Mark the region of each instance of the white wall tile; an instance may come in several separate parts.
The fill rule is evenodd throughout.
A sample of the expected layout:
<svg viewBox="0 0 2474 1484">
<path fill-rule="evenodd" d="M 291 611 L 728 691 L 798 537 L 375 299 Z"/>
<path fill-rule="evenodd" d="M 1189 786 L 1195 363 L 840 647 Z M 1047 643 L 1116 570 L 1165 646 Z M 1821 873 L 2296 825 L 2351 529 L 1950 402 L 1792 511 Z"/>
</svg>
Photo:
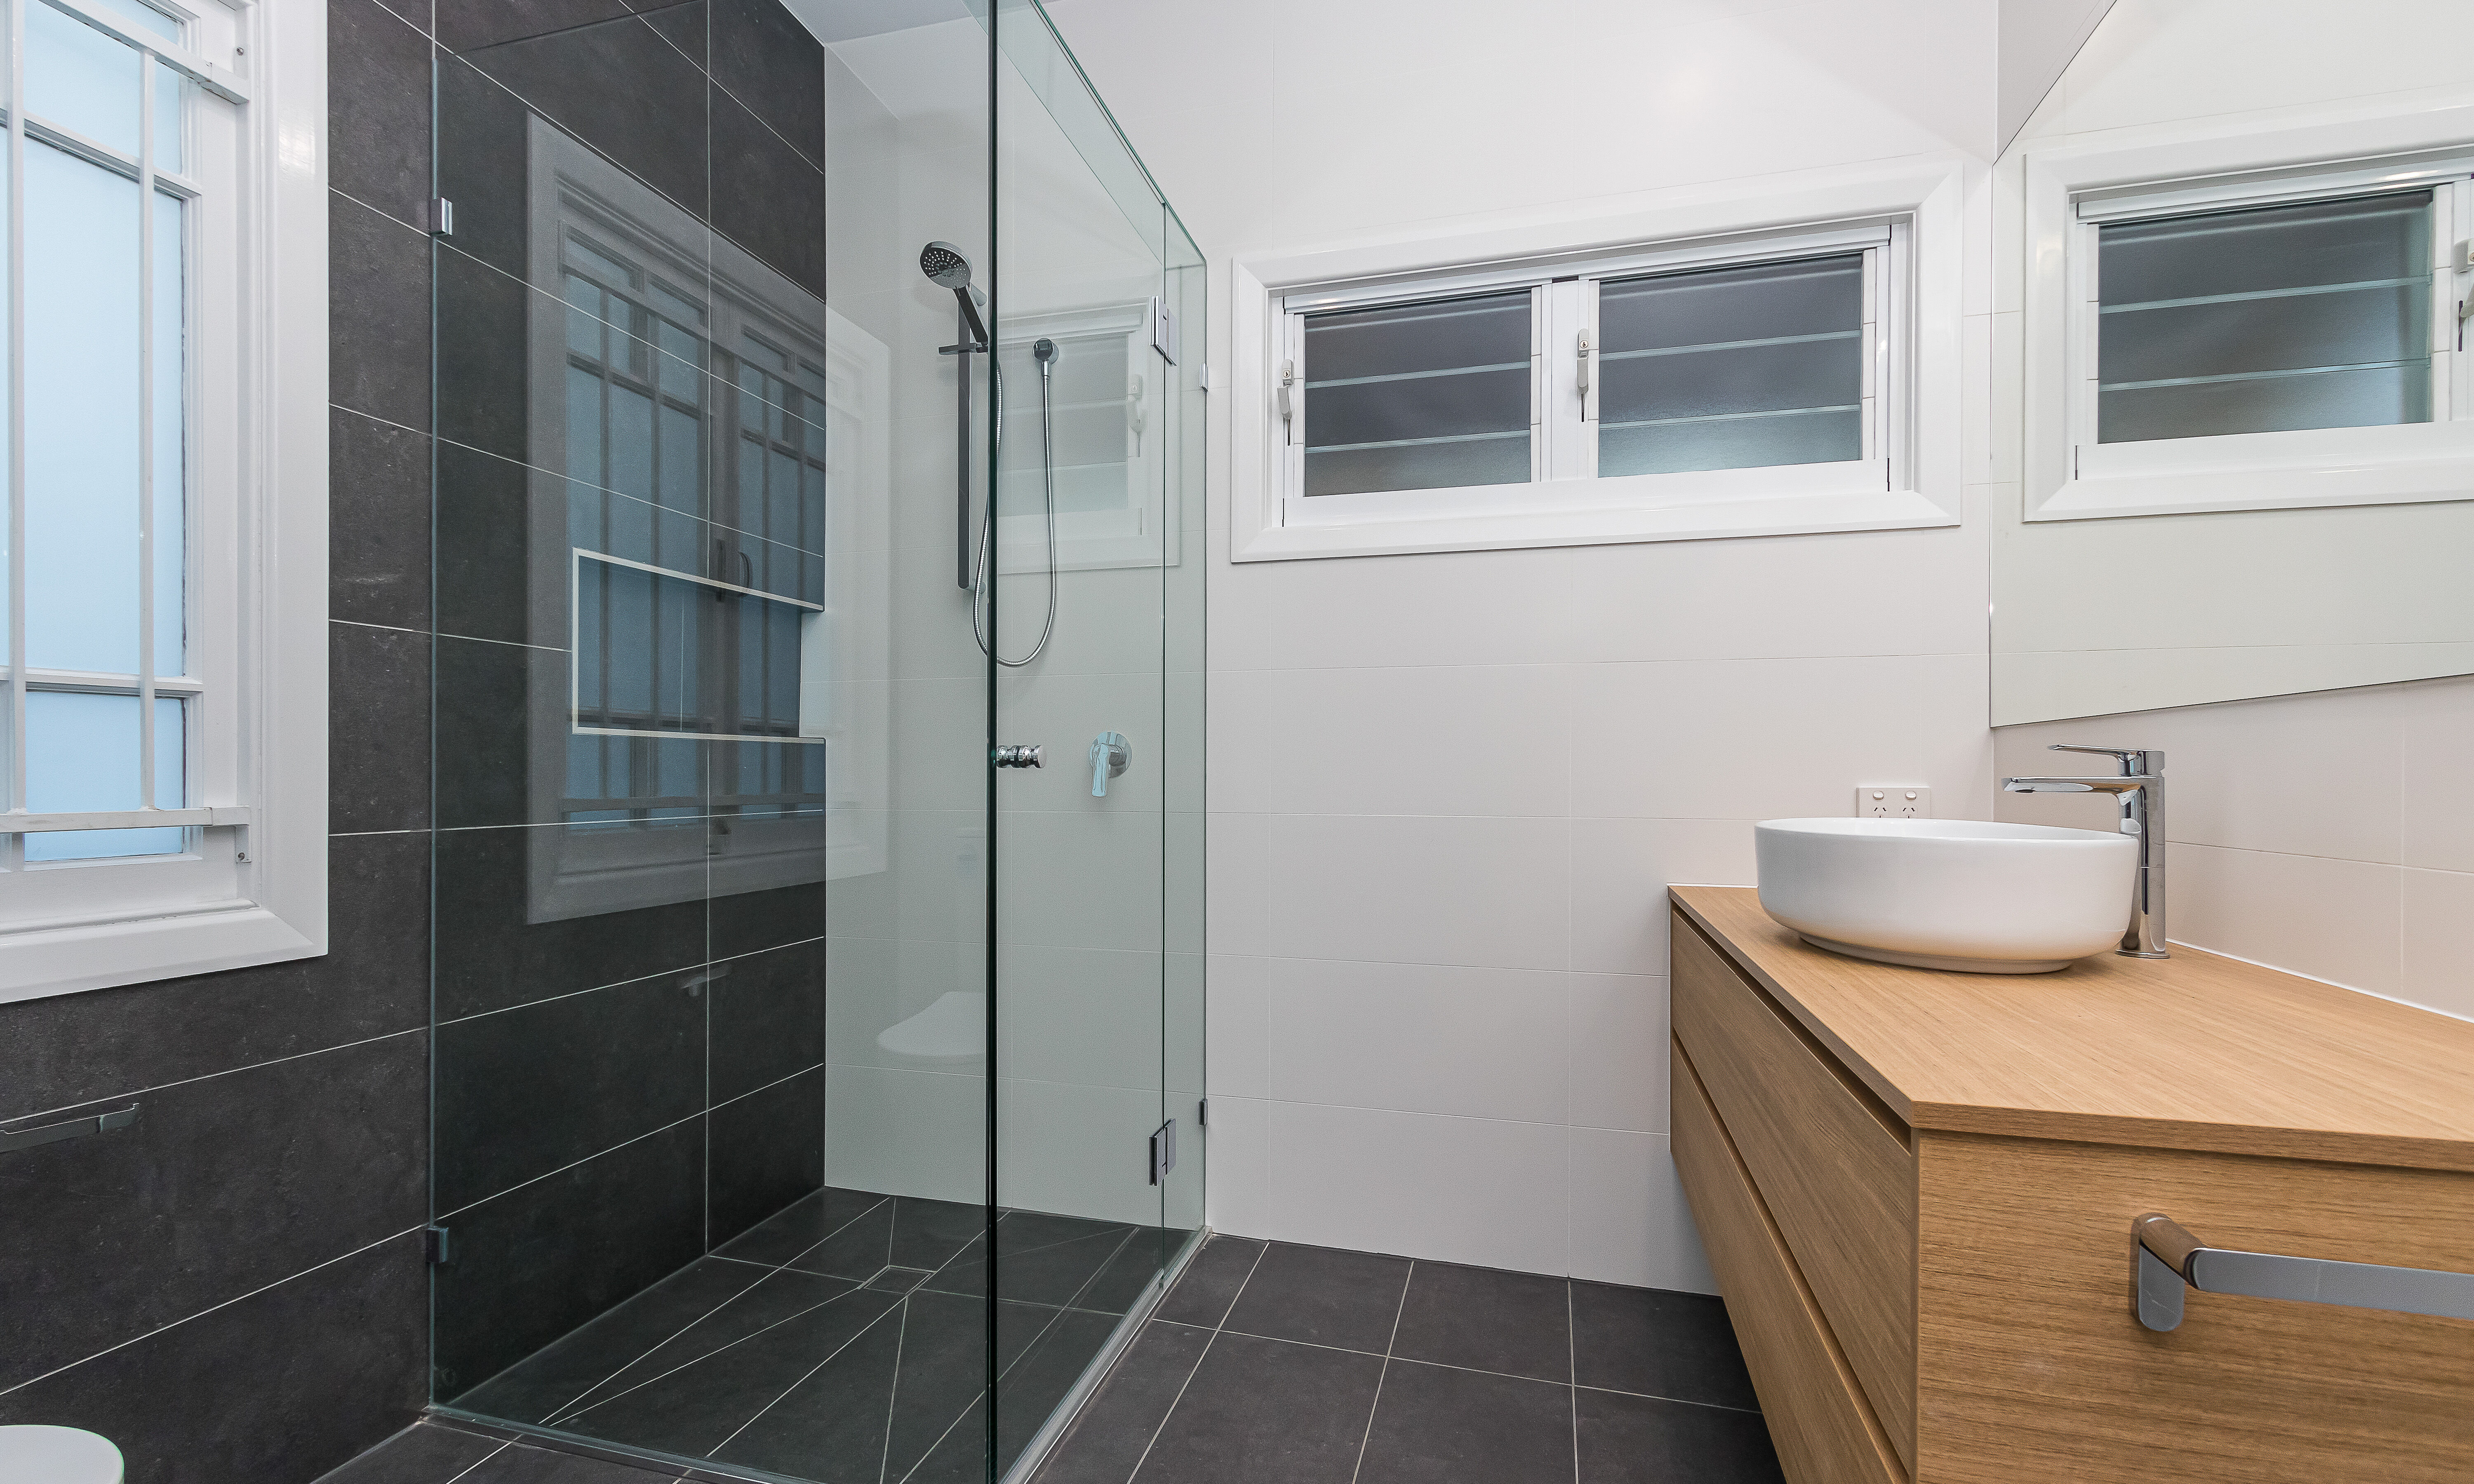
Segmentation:
<svg viewBox="0 0 2474 1484">
<path fill-rule="evenodd" d="M 1001 942 L 998 958 L 999 1066 L 1006 1076 L 1036 1082 L 1156 1090 L 1161 1077 L 1163 1036 L 1162 960 L 1149 952 L 1017 945 Z"/>
<path fill-rule="evenodd" d="M 1564 1129 L 1559 1126 L 1215 1097 L 1211 1106 L 1215 1148 L 1223 1152 L 1211 1174 L 1212 1224 L 1241 1234 L 1541 1273 L 1566 1273 Z"/>
<path fill-rule="evenodd" d="M 1270 1096 L 1270 998 L 1274 961 L 1253 956 L 1215 954 L 1208 960 L 1208 1089 L 1213 1097 L 1264 1098 Z"/>
<path fill-rule="evenodd" d="M 1856 784 L 1921 781 L 1934 788 L 1936 810 L 1946 817 L 1973 818 L 1989 800 L 1984 661 L 1980 654 L 1823 659 L 1745 659 L 1591 666 L 1575 681 L 1572 807 L 1575 815 L 1753 819 L 1847 814 Z"/>
<path fill-rule="evenodd" d="M 1215 954 L 1262 955 L 1272 950 L 1271 816 L 1248 813 L 1215 813 L 1208 818 L 1206 839 L 1209 889 L 1207 930 L 1210 951 Z"/>
<path fill-rule="evenodd" d="M 1164 1116 L 1158 1093 L 1116 1088 L 1041 1082 L 1007 1077 L 999 1083 L 999 1203 L 1012 1209 L 1147 1225 L 1160 1220 L 1160 1191 L 1147 1181 L 1146 1141 Z"/>
<path fill-rule="evenodd" d="M 1271 956 L 1562 969 L 1566 960 L 1568 833 L 1564 820 L 1277 815 L 1265 818 L 1267 921 L 1262 950 Z"/>
<path fill-rule="evenodd" d="M 825 1123 L 825 1172 L 827 1184 L 868 1191 L 976 1204 L 985 1198 L 986 1079 L 982 1076 L 837 1065 L 828 1067 Z"/>
<path fill-rule="evenodd" d="M 2474 873 L 2474 678 L 2458 678 L 2398 687 L 2403 713 L 2400 797 L 2402 805 L 2401 856 L 2407 866 Z"/>
<path fill-rule="evenodd" d="M 1667 971 L 1670 907 L 1665 888 L 1674 884 L 1755 885 L 1754 821 L 1747 819 L 1581 819 L 1571 822 L 1571 966 L 1575 970 L 1632 975 L 1662 975 Z"/>
<path fill-rule="evenodd" d="M 1566 658 L 1571 636 L 1566 552 L 1550 549 L 1290 562 L 1249 566 L 1245 586 L 1260 591 L 1261 624 L 1269 639 L 1261 662 L 1273 667 L 1368 668 L 1399 665 L 1488 665 L 1545 662 Z"/>
<path fill-rule="evenodd" d="M 1565 804 L 1569 725 L 1568 667 L 1537 665 L 1447 666 L 1295 670 L 1261 676 L 1264 711 L 1253 725 L 1270 811 L 1299 814 L 1562 815 Z"/>
<path fill-rule="evenodd" d="M 1566 1113 L 1567 1008 L 1564 976 L 1558 971 L 1285 959 L 1257 961 L 1267 982 L 1269 1064 L 1268 1095 L 1278 1100 L 1547 1123 L 1562 1123 Z"/>
<path fill-rule="evenodd" d="M 2474 1019 L 2474 874 L 2407 870 L 2402 880 L 2403 959 L 2400 998 L 2462 1018 Z"/>
<path fill-rule="evenodd" d="M 1669 989 L 1667 976 L 1575 973 L 1565 976 L 1569 1005 L 1569 1122 L 1577 1127 L 1662 1134 L 1668 1129 L 1669 1069 Z"/>
<path fill-rule="evenodd" d="M 1571 1276 L 1594 1281 L 1709 1294 L 1719 1292 L 1663 1135 L 1577 1128 L 1569 1129 Z"/>
<path fill-rule="evenodd" d="M 2392 997 L 2400 988 L 2400 927 L 2404 873 L 2392 865 L 2176 844 L 2169 854 L 2169 932 L 2172 940 Z"/>
<path fill-rule="evenodd" d="M 1164 817 L 1160 814 L 1097 809 L 1079 812 L 1005 811 L 997 819 L 998 871 L 997 909 L 999 941 L 1010 946 L 1060 946 L 1157 952 L 1162 946 L 1163 921 L 1160 916 Z"/>
</svg>

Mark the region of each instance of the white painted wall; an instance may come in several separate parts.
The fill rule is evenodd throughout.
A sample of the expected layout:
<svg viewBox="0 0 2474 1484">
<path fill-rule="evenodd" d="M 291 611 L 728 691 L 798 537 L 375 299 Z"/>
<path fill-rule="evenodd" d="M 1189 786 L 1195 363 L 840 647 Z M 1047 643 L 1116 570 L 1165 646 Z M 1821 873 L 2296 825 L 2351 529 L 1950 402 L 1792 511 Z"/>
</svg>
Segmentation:
<svg viewBox="0 0 2474 1484">
<path fill-rule="evenodd" d="M 1224 462 L 1215 459 L 1211 639 L 1211 1221 L 1239 1233 L 1673 1288 L 1713 1288 L 1667 1156 L 1665 883 L 1752 881 L 1751 821 L 1846 810 L 1857 782 L 1928 782 L 1944 813 L 1983 817 L 1991 809 L 1985 706 L 1986 500 L 1972 488 L 1959 529 L 1229 565 Z M 1214 261 L 1498 227 L 1581 200 L 1615 206 L 1692 182 L 1983 149 L 1993 122 L 1992 10 L 1979 4 L 1559 0 L 1506 27 L 1500 7 L 1428 1 L 1058 0 L 1056 21 Z M 1978 376 L 1989 339 L 1989 293 L 1972 285 L 1968 343 Z M 1982 479 L 1985 447 L 1969 439 L 1970 481 Z"/>
</svg>

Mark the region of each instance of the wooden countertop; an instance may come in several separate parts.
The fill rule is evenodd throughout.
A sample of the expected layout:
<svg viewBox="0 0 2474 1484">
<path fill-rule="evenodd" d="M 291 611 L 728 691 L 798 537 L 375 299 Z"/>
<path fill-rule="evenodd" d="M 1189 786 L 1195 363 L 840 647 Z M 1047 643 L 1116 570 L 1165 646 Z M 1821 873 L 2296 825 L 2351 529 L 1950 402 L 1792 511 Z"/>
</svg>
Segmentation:
<svg viewBox="0 0 2474 1484">
<path fill-rule="evenodd" d="M 1675 905 L 1914 1128 L 2474 1172 L 2474 1023 L 2178 945 L 2165 962 L 2100 955 L 2050 974 L 1996 975 L 1909 969 L 1815 949 L 1763 913 L 1751 888 L 1671 887 Z"/>
</svg>

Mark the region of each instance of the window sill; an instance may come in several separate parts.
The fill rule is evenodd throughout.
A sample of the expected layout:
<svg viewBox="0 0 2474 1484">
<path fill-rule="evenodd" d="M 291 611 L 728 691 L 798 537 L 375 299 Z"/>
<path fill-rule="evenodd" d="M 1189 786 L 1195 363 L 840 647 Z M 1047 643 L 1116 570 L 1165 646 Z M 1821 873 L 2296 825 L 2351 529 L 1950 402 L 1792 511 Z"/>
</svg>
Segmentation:
<svg viewBox="0 0 2474 1484">
<path fill-rule="evenodd" d="M 2453 501 L 2474 498 L 2474 426 L 2442 423 L 2371 430 L 2334 429 L 2179 440 L 2167 443 L 2083 446 L 2078 478 L 2060 479 L 2024 516 L 2030 522 L 2167 515 Z"/>
<path fill-rule="evenodd" d="M 1230 553 L 1235 562 L 1269 561 L 1700 539 L 1953 526 L 1960 517 L 1919 492 L 1887 491 L 1870 481 L 1867 488 L 1751 493 L 1722 492 L 1714 482 L 1698 495 L 1668 495 L 1656 503 L 1629 502 L 1407 517 L 1328 518 L 1261 529 L 1241 541 Z M 1629 484 L 1611 480 L 1552 482 L 1517 487 L 1545 505 L 1558 488 Z"/>
<path fill-rule="evenodd" d="M 236 899 L 137 922 L 110 920 L 12 934 L 0 941 L 0 1003 L 257 966 L 324 953 L 324 945 L 266 906 Z"/>
</svg>

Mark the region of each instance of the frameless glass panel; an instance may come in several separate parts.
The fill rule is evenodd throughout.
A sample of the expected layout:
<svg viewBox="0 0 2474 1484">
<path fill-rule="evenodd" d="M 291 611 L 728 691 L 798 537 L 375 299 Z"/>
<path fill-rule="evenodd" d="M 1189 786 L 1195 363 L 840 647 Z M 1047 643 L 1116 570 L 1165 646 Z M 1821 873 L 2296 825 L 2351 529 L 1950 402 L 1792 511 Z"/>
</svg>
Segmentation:
<svg viewBox="0 0 2474 1484">
<path fill-rule="evenodd" d="M 25 364 L 43 370 L 26 385 L 27 658 L 30 666 L 133 674 L 138 667 L 139 195 L 136 182 L 30 139 L 25 147 L 26 278 L 41 290 L 26 295 Z"/>
<path fill-rule="evenodd" d="M 36 690 L 27 694 L 27 806 L 36 813 L 136 809 L 141 806 L 140 697 Z M 37 832 L 23 836 L 26 860 L 39 862 L 177 853 L 185 847 L 182 827 Z M 185 755 L 182 702 L 166 698 L 156 702 L 156 802 L 158 807 L 185 807 Z"/>
<path fill-rule="evenodd" d="M 2098 323 L 2099 441 L 2107 443 L 2296 429 L 2430 421 L 2430 257 L 2432 192 L 2413 192 L 2104 225 L 2098 228 L 2100 313 Z"/>
<path fill-rule="evenodd" d="M 1533 293 L 1520 291 L 1304 316 L 1303 353 L 1306 490 L 1309 495 L 1525 482 L 1531 475 Z"/>
<path fill-rule="evenodd" d="M 1604 476 L 1848 461 L 1862 458 L 1863 253 L 1858 252 L 1800 261 L 1696 271 L 1604 283 L 1599 288 L 1599 475 Z"/>
</svg>

